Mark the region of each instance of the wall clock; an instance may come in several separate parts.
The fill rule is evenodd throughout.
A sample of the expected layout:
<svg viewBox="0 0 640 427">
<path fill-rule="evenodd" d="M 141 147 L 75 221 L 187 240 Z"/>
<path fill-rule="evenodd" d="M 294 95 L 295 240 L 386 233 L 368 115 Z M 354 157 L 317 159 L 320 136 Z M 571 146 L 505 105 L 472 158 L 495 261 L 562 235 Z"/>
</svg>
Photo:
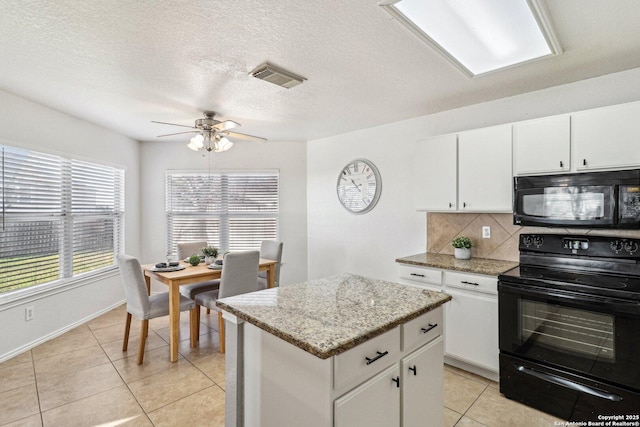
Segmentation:
<svg viewBox="0 0 640 427">
<path fill-rule="evenodd" d="M 382 184 L 379 172 L 375 165 L 370 161 L 363 159 L 357 159 L 348 163 L 342 170 L 339 175 L 337 182 L 337 195 L 340 202 L 348 211 L 357 214 L 363 214 L 373 209 L 378 201 L 381 193 Z"/>
</svg>

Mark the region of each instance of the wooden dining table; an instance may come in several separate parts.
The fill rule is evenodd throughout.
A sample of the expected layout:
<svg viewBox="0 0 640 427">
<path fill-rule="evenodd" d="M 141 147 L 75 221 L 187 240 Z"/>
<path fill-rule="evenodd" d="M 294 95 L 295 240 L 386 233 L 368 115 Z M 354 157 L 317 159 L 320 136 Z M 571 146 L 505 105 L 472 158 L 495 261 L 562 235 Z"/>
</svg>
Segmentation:
<svg viewBox="0 0 640 427">
<path fill-rule="evenodd" d="M 169 290 L 170 343 L 170 361 L 175 363 L 178 359 L 180 311 L 180 294 L 179 287 L 184 285 L 218 279 L 221 277 L 222 269 L 212 269 L 203 263 L 197 266 L 193 266 L 181 260 L 181 264 L 185 266 L 185 269 L 171 272 L 165 272 L 151 271 L 155 268 L 155 264 L 146 264 L 142 265 L 147 288 L 150 289 L 151 279 L 154 279 L 168 286 Z M 267 284 L 270 288 L 275 286 L 275 269 L 278 261 L 262 258 L 259 259 L 259 271 L 266 271 L 267 275 Z M 196 337 L 191 336 L 192 346 Z M 191 328 L 191 333 L 194 334 L 193 328 Z M 194 322 L 193 317 L 189 321 Z"/>
</svg>

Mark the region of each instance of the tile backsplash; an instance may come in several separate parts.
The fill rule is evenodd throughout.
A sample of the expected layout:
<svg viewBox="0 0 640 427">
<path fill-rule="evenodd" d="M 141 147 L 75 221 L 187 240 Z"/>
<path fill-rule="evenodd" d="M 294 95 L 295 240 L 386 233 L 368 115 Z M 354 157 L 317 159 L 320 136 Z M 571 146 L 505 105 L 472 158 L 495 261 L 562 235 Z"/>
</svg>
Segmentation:
<svg viewBox="0 0 640 427">
<path fill-rule="evenodd" d="M 571 229 L 539 227 L 522 227 L 513 225 L 513 215 L 509 213 L 427 213 L 427 252 L 447 254 L 453 254 L 454 250 L 450 243 L 455 237 L 462 236 L 468 237 L 473 241 L 472 257 L 512 261 L 518 262 L 519 258 L 518 243 L 520 233 L 545 233 L 585 235 L 589 234 L 610 235 L 640 239 L 640 230 L 605 230 Z M 491 238 L 482 238 L 482 226 L 489 226 L 491 231 Z"/>
</svg>

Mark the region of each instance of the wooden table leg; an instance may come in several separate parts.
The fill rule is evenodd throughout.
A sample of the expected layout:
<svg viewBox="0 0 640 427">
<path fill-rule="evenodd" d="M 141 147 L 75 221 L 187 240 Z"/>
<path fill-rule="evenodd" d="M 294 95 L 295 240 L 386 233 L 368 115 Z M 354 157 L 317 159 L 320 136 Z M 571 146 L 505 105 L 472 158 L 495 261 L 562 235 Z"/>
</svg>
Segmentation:
<svg viewBox="0 0 640 427">
<path fill-rule="evenodd" d="M 151 282 L 151 278 L 145 274 L 144 277 L 146 283 L 147 291 L 148 295 L 150 295 Z"/>
<path fill-rule="evenodd" d="M 268 267 L 267 274 L 267 284 L 268 288 L 272 288 L 275 287 L 275 264 L 273 264 Z"/>
<path fill-rule="evenodd" d="M 170 361 L 175 363 L 178 359 L 179 328 L 180 314 L 180 299 L 179 286 L 173 283 L 169 283 L 169 306 L 170 328 Z"/>
</svg>

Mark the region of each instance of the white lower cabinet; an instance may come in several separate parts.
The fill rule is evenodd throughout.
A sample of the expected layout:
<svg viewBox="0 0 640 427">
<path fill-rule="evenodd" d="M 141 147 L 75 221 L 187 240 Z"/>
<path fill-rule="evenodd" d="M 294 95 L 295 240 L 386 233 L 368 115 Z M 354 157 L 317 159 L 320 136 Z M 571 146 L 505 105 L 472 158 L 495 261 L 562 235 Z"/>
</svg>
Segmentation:
<svg viewBox="0 0 640 427">
<path fill-rule="evenodd" d="M 443 338 L 439 337 L 406 356 L 398 362 L 336 400 L 334 404 L 335 427 L 351 427 L 355 426 L 380 427 L 400 426 L 405 427 L 439 426 L 443 424 L 443 366 L 442 362 Z"/>
<path fill-rule="evenodd" d="M 402 427 L 443 426 L 443 367 L 441 362 L 443 351 L 443 339 L 440 337 L 404 358 L 401 363 L 402 367 L 401 383 L 402 387 Z"/>
<path fill-rule="evenodd" d="M 355 426 L 380 427 L 387 427 L 400 426 L 400 402 L 401 392 L 399 387 L 400 379 L 400 368 L 397 363 L 335 401 L 334 415 L 335 419 L 335 427 L 351 427 Z"/>
<path fill-rule="evenodd" d="M 445 291 L 452 297 L 445 310 L 446 339 L 445 354 L 455 358 L 495 372 L 499 371 L 498 322 L 498 305 L 497 296 L 484 295 L 470 291 L 449 288 Z"/>
<path fill-rule="evenodd" d="M 445 338 L 444 355 L 451 359 L 459 360 L 466 364 L 480 368 L 483 375 L 491 376 L 499 372 L 498 307 L 497 277 L 449 270 L 443 270 L 399 263 L 398 270 L 400 282 L 444 292 L 452 296 L 452 300 L 444 306 L 444 334 Z"/>
</svg>

